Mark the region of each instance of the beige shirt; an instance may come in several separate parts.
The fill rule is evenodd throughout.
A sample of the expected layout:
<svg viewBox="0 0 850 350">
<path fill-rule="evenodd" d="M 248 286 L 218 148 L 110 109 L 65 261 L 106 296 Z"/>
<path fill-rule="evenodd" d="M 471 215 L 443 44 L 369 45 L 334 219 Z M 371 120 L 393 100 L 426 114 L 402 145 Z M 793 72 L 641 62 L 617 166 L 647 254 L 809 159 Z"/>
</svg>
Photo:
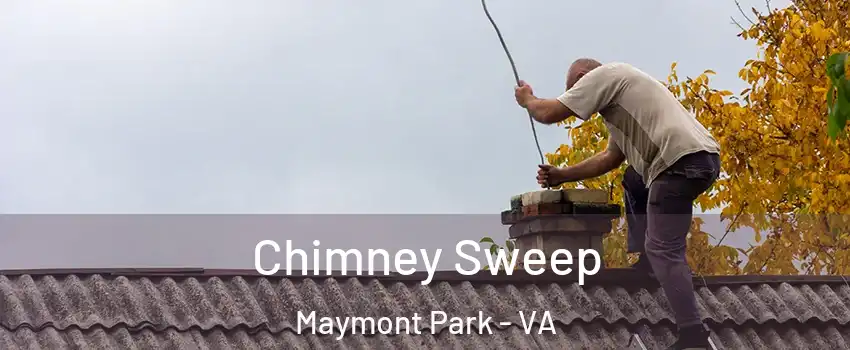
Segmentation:
<svg viewBox="0 0 850 350">
<path fill-rule="evenodd" d="M 576 114 L 581 120 L 588 120 L 595 112 L 601 114 L 609 131 L 609 148 L 615 148 L 624 154 L 627 162 L 642 176 L 647 188 L 656 177 L 668 167 L 685 155 L 701 151 L 719 154 L 719 144 L 712 136 L 663 84 L 644 72 L 628 64 L 622 63 L 609 63 L 592 70 L 578 81 L 572 88 L 557 98 L 562 103 Z"/>
</svg>

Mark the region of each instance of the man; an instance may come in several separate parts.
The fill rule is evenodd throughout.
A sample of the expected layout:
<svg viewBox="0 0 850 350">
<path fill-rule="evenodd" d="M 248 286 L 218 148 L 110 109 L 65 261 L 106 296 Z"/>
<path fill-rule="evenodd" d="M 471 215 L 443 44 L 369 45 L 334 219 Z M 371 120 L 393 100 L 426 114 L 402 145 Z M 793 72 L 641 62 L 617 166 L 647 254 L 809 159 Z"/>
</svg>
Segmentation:
<svg viewBox="0 0 850 350">
<path fill-rule="evenodd" d="M 522 81 L 515 91 L 517 103 L 528 110 L 536 121 L 545 124 L 553 124 L 574 116 L 586 121 L 598 111 L 610 133 L 607 149 L 577 164 L 561 168 L 540 164 L 537 180 L 544 187 L 596 177 L 618 168 L 625 160 L 629 165 L 623 179 L 629 235 L 629 251 L 641 253 L 639 260 L 633 267 L 658 279 L 670 302 L 678 325 L 678 339 L 670 349 L 708 349 L 708 332 L 698 312 L 690 269 L 686 262 L 686 237 L 691 224 L 694 200 L 715 182 L 719 173 L 719 144 L 663 84 L 635 67 L 624 63 L 602 64 L 594 60 L 585 58 L 574 61 L 568 72 L 565 93 L 554 99 L 540 99 L 534 96 L 531 86 Z"/>
</svg>

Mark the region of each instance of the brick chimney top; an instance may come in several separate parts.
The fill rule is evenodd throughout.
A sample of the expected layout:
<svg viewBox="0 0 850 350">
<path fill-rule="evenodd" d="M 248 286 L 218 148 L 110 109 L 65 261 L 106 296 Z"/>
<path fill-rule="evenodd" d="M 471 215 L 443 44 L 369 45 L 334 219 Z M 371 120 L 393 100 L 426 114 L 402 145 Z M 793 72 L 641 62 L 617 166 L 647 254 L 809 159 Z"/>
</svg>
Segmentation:
<svg viewBox="0 0 850 350">
<path fill-rule="evenodd" d="M 608 192 L 601 190 L 579 189 L 566 189 L 564 190 L 543 190 L 524 193 L 511 198 L 511 209 L 502 212 L 501 219 L 503 225 L 509 225 L 509 237 L 516 240 L 517 258 L 521 259 L 525 251 L 529 249 L 541 249 L 548 257 L 557 249 L 567 249 L 573 257 L 579 257 L 579 250 L 594 249 L 603 257 L 602 237 L 612 230 L 612 220 L 621 215 L 621 207 L 608 201 Z M 518 266 L 523 266 L 520 259 Z"/>
</svg>

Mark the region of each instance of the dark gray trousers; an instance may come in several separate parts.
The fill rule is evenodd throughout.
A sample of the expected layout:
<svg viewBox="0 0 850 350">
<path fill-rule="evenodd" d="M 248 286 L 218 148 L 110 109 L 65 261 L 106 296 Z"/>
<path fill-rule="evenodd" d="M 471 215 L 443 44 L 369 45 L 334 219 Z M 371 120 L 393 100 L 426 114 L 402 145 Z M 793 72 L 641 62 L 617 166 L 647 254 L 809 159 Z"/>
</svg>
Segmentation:
<svg viewBox="0 0 850 350">
<path fill-rule="evenodd" d="M 668 299 L 679 327 L 685 327 L 702 323 L 698 312 L 691 272 L 686 260 L 686 238 L 690 228 L 693 215 L 693 201 L 716 181 L 720 170 L 719 155 L 706 152 L 698 152 L 683 157 L 657 177 L 647 189 L 641 176 L 631 166 L 626 169 L 623 181 L 628 232 L 628 251 L 645 254 Z"/>
</svg>

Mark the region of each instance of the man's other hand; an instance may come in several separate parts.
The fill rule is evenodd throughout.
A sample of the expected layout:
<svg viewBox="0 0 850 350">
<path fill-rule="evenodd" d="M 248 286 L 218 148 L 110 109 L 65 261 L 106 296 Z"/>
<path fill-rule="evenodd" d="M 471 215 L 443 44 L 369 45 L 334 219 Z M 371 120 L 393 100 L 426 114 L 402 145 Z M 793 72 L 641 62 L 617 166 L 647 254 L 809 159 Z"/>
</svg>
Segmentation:
<svg viewBox="0 0 850 350">
<path fill-rule="evenodd" d="M 556 167 L 551 165 L 544 164 L 539 166 L 537 178 L 538 183 L 544 188 L 557 186 L 567 181 L 564 173 L 564 169 Z"/>
<path fill-rule="evenodd" d="M 521 107 L 526 108 L 529 100 L 533 95 L 533 91 L 530 85 L 529 85 L 524 81 L 520 80 L 519 86 L 515 87 L 515 97 L 517 102 Z"/>
</svg>

